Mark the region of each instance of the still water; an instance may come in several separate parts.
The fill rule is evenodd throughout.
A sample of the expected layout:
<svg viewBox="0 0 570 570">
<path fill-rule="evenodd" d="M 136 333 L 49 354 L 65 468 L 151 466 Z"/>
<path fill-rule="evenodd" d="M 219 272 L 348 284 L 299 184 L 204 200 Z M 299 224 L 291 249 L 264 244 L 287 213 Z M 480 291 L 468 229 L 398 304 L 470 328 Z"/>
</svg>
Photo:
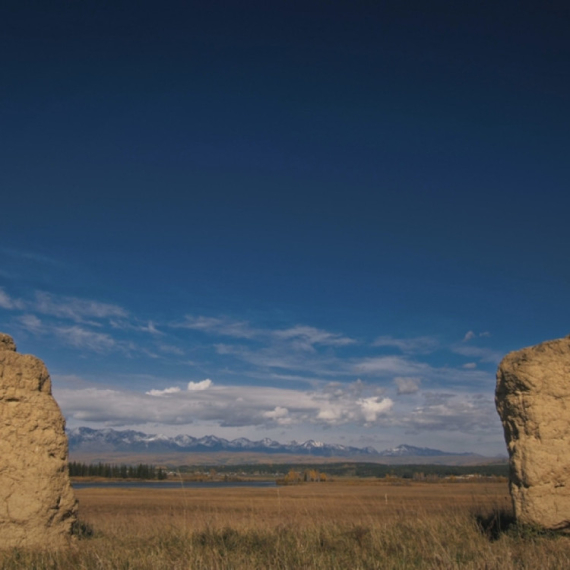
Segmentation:
<svg viewBox="0 0 570 570">
<path fill-rule="evenodd" d="M 198 488 L 203 489 L 208 488 L 212 489 L 225 488 L 271 488 L 276 487 L 275 481 L 234 482 L 236 481 L 202 482 L 161 481 L 159 482 L 131 482 L 113 481 L 111 482 L 98 482 L 72 483 L 73 489 L 98 488 L 113 488 L 136 489 L 142 489 L 146 488 L 153 489 L 189 489 Z"/>
</svg>

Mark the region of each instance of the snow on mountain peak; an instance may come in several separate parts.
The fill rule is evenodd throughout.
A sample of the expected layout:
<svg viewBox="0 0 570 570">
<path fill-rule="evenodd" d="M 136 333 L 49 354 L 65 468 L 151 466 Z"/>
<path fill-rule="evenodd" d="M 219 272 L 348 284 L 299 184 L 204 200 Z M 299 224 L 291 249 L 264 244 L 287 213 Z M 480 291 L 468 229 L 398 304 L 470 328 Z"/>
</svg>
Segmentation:
<svg viewBox="0 0 570 570">
<path fill-rule="evenodd" d="M 98 430 L 85 427 L 79 427 L 68 430 L 69 450 L 98 449 L 109 451 L 115 450 L 125 452 L 169 452 L 173 451 L 188 452 L 196 451 L 205 452 L 225 451 L 232 452 L 247 451 L 270 454 L 278 453 L 295 454 L 304 454 L 327 457 L 344 456 L 399 457 L 457 455 L 468 455 L 466 454 L 448 453 L 433 449 L 417 447 L 404 444 L 379 452 L 373 447 L 360 448 L 336 444 L 328 444 L 310 439 L 302 443 L 295 441 L 283 444 L 266 437 L 259 441 L 252 441 L 244 437 L 237 438 L 231 441 L 212 435 L 196 438 L 186 434 L 170 437 L 163 434 L 148 434 L 131 430 L 117 431 L 109 428 Z"/>
</svg>

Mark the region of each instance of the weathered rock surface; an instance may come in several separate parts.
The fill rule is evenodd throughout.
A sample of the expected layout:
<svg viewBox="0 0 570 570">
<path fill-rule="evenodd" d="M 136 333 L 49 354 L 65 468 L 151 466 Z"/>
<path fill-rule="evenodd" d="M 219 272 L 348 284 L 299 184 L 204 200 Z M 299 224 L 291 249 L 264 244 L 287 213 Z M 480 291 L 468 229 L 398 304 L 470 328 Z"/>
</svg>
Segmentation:
<svg viewBox="0 0 570 570">
<path fill-rule="evenodd" d="M 0 333 L 0 548 L 29 547 L 47 549 L 61 548 L 69 544 L 72 525 L 76 517 L 76 501 L 70 483 L 67 469 L 68 447 L 64 429 L 64 419 L 57 404 L 51 394 L 51 381 L 44 363 L 34 356 L 17 354 L 14 342 L 10 336 Z"/>
<path fill-rule="evenodd" d="M 510 490 L 517 520 L 522 523 L 539 525 L 548 529 L 565 529 L 570 527 L 570 336 L 509 353 L 500 363 L 497 374 L 496 397 L 496 406 L 502 421 L 510 459 Z"/>
</svg>

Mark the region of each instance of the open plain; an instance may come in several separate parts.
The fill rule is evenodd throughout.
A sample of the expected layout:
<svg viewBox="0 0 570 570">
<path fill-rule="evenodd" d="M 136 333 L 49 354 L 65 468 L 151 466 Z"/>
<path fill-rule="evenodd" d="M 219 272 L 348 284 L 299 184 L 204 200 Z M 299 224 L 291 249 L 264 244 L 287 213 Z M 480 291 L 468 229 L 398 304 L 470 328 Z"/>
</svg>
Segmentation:
<svg viewBox="0 0 570 570">
<path fill-rule="evenodd" d="M 90 569 L 308 569 L 403 569 L 407 568 L 540 569 L 570 567 L 570 539 L 565 536 L 512 525 L 510 500 L 506 482 L 476 482 L 434 483 L 373 480 L 347 480 L 270 488 L 181 489 L 78 489 L 80 523 L 72 550 L 53 553 L 33 551 L 8 551 L 0 554 L 1 568 Z"/>
</svg>

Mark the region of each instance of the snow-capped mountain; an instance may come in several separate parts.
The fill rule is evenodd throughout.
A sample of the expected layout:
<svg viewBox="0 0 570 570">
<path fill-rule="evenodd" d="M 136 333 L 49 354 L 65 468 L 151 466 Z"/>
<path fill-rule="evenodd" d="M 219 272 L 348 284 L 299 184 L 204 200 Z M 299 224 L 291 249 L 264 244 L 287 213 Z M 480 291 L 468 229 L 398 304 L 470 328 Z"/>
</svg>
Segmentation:
<svg viewBox="0 0 570 570">
<path fill-rule="evenodd" d="M 295 441 L 283 444 L 268 438 L 257 441 L 253 441 L 242 437 L 231 441 L 211 435 L 198 438 L 187 435 L 179 435 L 172 437 L 159 434 L 148 434 L 131 430 L 118 431 L 111 429 L 97 430 L 85 427 L 68 430 L 69 449 L 73 452 L 131 452 L 135 453 L 198 452 L 250 452 L 270 454 L 286 454 L 307 455 L 323 457 L 361 457 L 362 459 L 378 457 L 395 457 L 463 455 L 471 455 L 467 453 L 460 454 L 444 452 L 439 450 L 403 445 L 380 452 L 372 447 L 360 448 L 335 444 L 327 444 L 312 440 L 299 443 Z"/>
<path fill-rule="evenodd" d="M 211 452 L 222 451 L 241 452 L 245 451 L 267 453 L 303 454 L 321 456 L 377 455 L 377 451 L 371 447 L 364 449 L 339 445 L 331 445 L 311 440 L 301 443 L 294 441 L 283 444 L 267 438 L 257 441 L 252 441 L 246 438 L 239 438 L 231 441 L 211 435 L 198 438 L 187 435 L 178 435 L 174 437 L 144 433 L 130 430 L 118 431 L 111 429 L 97 430 L 85 427 L 68 430 L 68 438 L 70 451 L 85 451 L 152 452 L 156 453 L 177 451 L 184 452 Z"/>
<path fill-rule="evenodd" d="M 379 455 L 386 457 L 407 457 L 411 456 L 422 457 L 432 457 L 448 455 L 474 455 L 471 453 L 452 453 L 434 449 L 422 447 L 418 447 L 402 444 L 399 446 L 379 452 Z"/>
</svg>

